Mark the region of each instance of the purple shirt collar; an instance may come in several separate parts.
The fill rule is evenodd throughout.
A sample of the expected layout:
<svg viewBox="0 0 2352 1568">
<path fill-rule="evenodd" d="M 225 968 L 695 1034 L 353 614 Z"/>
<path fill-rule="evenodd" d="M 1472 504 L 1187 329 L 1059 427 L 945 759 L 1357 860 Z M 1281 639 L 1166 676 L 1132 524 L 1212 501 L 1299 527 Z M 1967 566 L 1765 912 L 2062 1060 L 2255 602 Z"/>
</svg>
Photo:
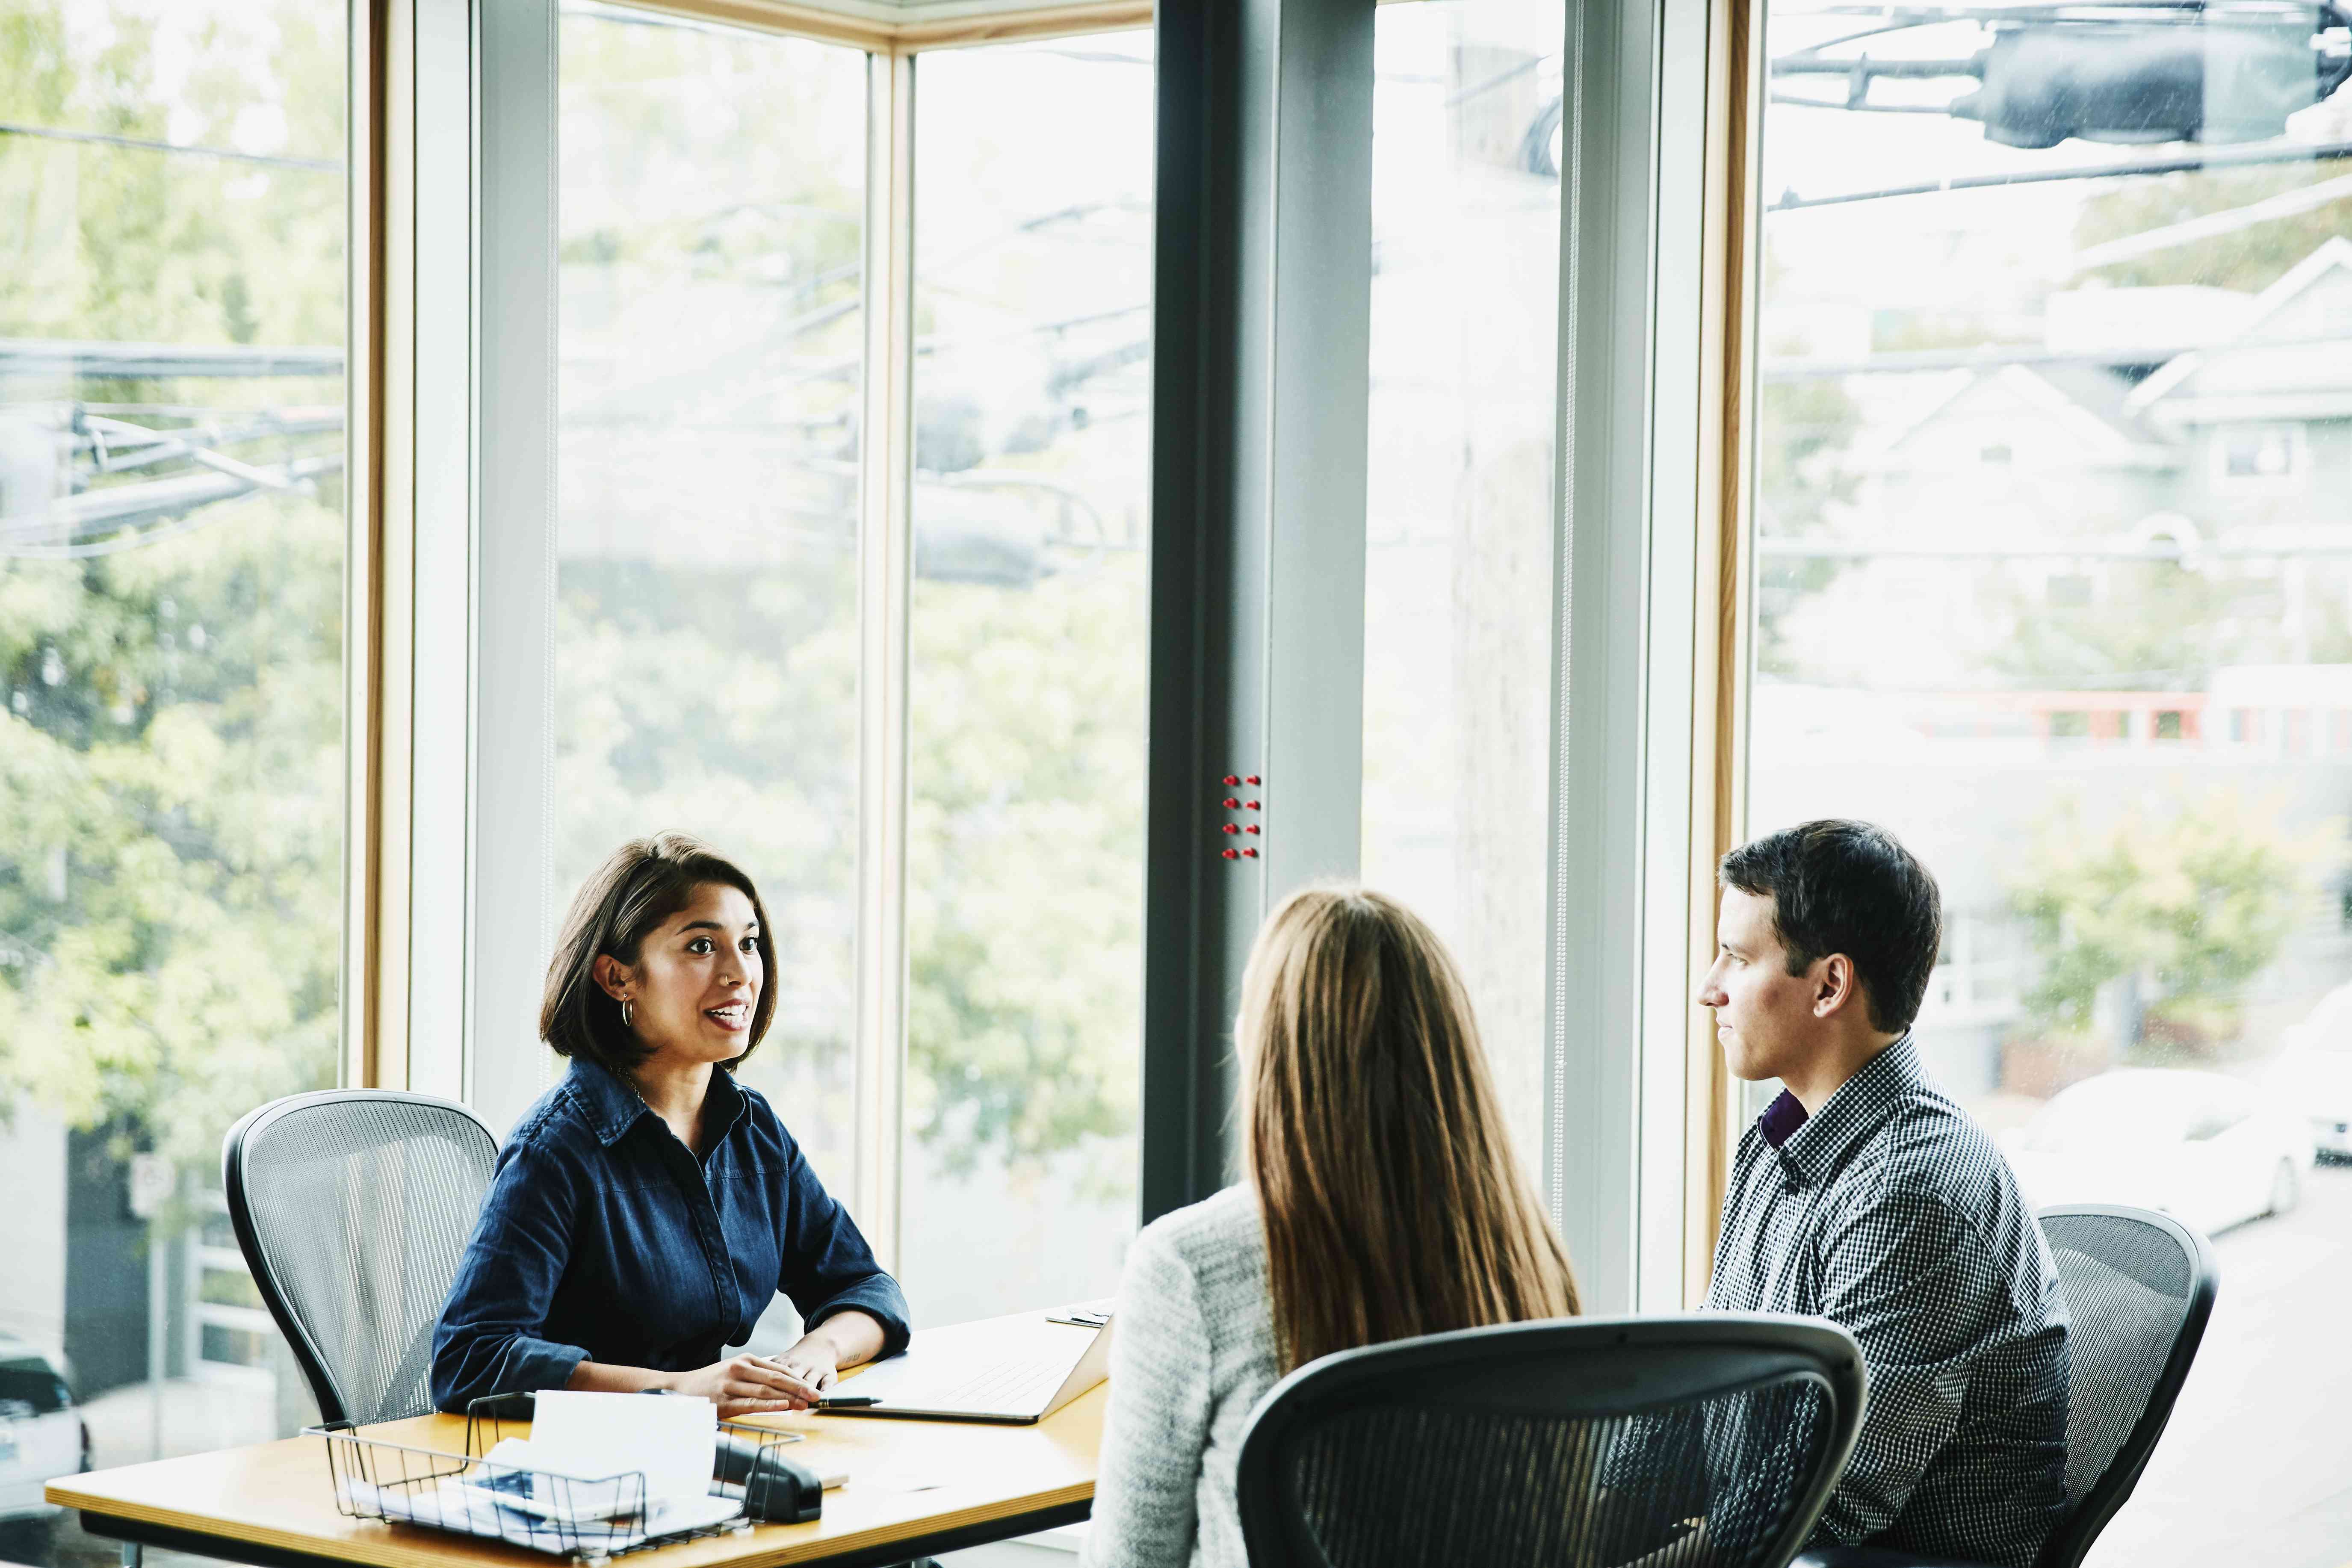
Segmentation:
<svg viewBox="0 0 2352 1568">
<path fill-rule="evenodd" d="M 1758 1124 L 1766 1142 L 1778 1150 L 1807 1121 L 1809 1114 L 1802 1103 L 1790 1092 L 1785 1089 L 1763 1110 Z"/>
</svg>

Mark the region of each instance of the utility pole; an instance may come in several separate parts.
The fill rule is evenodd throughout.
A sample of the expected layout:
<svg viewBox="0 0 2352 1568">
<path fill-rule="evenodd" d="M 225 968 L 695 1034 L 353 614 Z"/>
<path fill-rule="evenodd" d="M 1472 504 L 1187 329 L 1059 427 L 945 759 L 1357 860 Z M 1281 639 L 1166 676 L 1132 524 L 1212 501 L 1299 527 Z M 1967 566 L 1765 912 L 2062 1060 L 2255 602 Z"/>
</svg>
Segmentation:
<svg viewBox="0 0 2352 1568">
<path fill-rule="evenodd" d="M 151 1459 L 163 1458 L 164 1391 L 167 1355 L 168 1293 L 171 1273 L 166 1254 L 168 1240 L 162 1219 L 177 1176 L 168 1160 L 157 1153 L 138 1153 L 131 1156 L 129 1172 L 129 1201 L 133 1215 L 147 1224 L 147 1365 L 151 1399 Z"/>
</svg>

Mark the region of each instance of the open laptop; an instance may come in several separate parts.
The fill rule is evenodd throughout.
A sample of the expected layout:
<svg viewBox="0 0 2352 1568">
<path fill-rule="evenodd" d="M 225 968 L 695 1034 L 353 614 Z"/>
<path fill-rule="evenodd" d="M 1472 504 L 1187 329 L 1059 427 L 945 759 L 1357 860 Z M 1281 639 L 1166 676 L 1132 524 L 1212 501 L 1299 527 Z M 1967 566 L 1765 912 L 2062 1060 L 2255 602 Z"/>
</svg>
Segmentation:
<svg viewBox="0 0 2352 1568">
<path fill-rule="evenodd" d="M 836 1386 L 837 1396 L 872 1401 L 871 1405 L 821 1405 L 820 1414 L 1027 1425 L 1041 1421 L 1105 1380 L 1113 1325 L 1107 1320 L 1099 1329 L 1043 1321 L 1014 1332 L 977 1336 L 953 1329 L 916 1334 L 907 1352 L 864 1370 Z"/>
</svg>

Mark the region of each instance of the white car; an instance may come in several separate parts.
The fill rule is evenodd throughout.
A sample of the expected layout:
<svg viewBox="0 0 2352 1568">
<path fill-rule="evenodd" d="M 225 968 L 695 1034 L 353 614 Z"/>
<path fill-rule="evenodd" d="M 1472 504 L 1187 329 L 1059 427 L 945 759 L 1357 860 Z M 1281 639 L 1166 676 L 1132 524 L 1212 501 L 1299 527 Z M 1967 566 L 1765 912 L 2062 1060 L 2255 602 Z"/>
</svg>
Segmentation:
<svg viewBox="0 0 2352 1568">
<path fill-rule="evenodd" d="M 2036 1208 L 2060 1204 L 2112 1203 L 2157 1209 L 2208 1235 L 2245 1220 L 2290 1211 L 2300 1199 L 2304 1178 L 2315 1161 L 2315 1145 L 2307 1121 L 2247 1083 L 2215 1073 L 2172 1069 L 2121 1069 L 2073 1085 L 2052 1099 L 2027 1125 L 2004 1137 L 2003 1146 L 2028 1203 Z"/>
<path fill-rule="evenodd" d="M 2324 1153 L 2352 1159 L 2352 985 L 2345 985 L 2325 995 L 2304 1021 L 2289 1030 L 2265 1082 L 2281 1101 L 2297 1108 L 2310 1122 L 2315 1143 Z"/>
<path fill-rule="evenodd" d="M 44 1500 L 43 1489 L 47 1480 L 89 1469 L 89 1436 L 58 1364 L 41 1350 L 0 1334 L 0 1521 L 44 1517 L 59 1511 Z"/>
</svg>

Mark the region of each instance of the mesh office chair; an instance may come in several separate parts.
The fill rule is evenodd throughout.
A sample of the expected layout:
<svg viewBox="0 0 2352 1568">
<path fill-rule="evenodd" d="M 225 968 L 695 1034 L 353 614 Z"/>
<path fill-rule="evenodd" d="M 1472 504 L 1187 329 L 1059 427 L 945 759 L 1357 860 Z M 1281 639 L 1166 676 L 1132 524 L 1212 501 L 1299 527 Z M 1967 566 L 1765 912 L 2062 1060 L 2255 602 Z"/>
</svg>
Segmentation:
<svg viewBox="0 0 2352 1568">
<path fill-rule="evenodd" d="M 273 1101 L 247 1115 L 227 1133 L 223 1149 L 226 1196 L 236 1238 L 260 1295 L 300 1365 L 326 1421 L 370 1423 L 425 1414 L 432 1409 L 429 1384 L 432 1335 L 491 1176 L 498 1144 L 488 1128 L 463 1105 L 423 1096 L 375 1089 L 307 1093 Z"/>
<path fill-rule="evenodd" d="M 1238 1461 L 1238 1510 L 1252 1568 L 1783 1568 L 1811 1529 L 1848 1456 L 1858 1424 L 1864 1381 L 1859 1349 L 1843 1331 L 1816 1320 L 1710 1314 L 1686 1317 L 1544 1321 L 1440 1334 L 1333 1354 L 1296 1371 L 1272 1388 L 1252 1415 Z"/>
<path fill-rule="evenodd" d="M 2039 1568 L 2075 1568 L 2107 1521 L 2129 1498 L 2168 1421 L 2202 1337 L 2216 1295 L 2218 1277 L 2210 1246 L 2200 1235 L 2158 1213 L 2121 1206 L 2075 1205 L 2046 1209 L 2039 1215 L 2053 1252 L 2071 1316 L 2067 1481 L 2069 1512 L 2041 1556 Z"/>
<path fill-rule="evenodd" d="M 2130 1496 L 2168 1420 L 2199 1346 L 2216 1296 L 2217 1274 L 2210 1247 L 2203 1237 L 2162 1214 L 2125 1206 L 2074 1205 L 2046 1208 L 2038 1215 L 2053 1250 L 2071 1317 L 2066 1516 L 2046 1542 L 2036 1568 L 2075 1568 L 2108 1521 Z M 1864 1548 L 1822 1551 L 1800 1558 L 1801 1568 L 1973 1568 L 1905 1553 Z"/>
</svg>

